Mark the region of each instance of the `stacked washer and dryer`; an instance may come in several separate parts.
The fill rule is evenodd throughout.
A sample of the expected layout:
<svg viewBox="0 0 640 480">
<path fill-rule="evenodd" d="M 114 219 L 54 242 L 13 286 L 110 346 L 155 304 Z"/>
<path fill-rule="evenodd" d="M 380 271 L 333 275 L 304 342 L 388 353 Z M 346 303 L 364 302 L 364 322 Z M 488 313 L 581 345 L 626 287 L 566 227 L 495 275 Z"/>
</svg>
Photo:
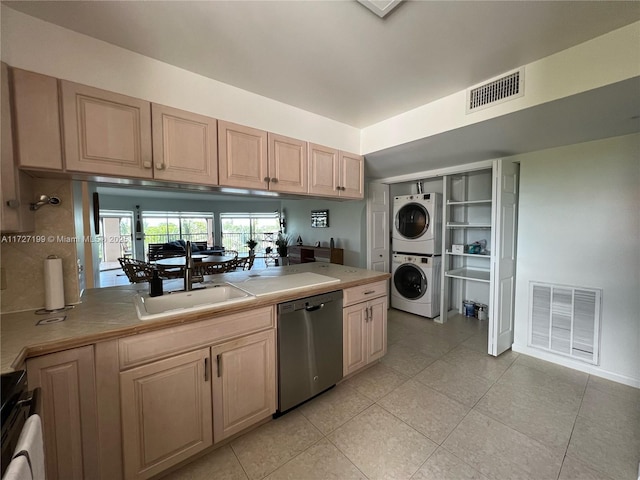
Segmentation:
<svg viewBox="0 0 640 480">
<path fill-rule="evenodd" d="M 392 277 L 391 304 L 393 308 L 430 318 L 438 316 L 440 309 L 440 278 L 442 243 L 442 195 L 438 193 L 420 193 L 411 195 L 399 196 L 394 197 L 393 210 L 394 226 L 392 236 Z"/>
</svg>

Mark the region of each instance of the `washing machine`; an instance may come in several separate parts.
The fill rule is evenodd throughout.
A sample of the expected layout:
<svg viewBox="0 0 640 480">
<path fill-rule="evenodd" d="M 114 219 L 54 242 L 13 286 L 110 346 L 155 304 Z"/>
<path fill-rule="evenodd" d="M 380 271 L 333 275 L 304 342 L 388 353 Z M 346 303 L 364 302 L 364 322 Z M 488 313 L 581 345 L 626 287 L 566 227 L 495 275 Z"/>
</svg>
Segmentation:
<svg viewBox="0 0 640 480">
<path fill-rule="evenodd" d="M 394 197 L 393 209 L 394 225 L 392 236 L 392 251 L 397 252 L 431 255 L 441 255 L 442 231 L 442 195 L 438 193 L 421 193 Z"/>
<path fill-rule="evenodd" d="M 441 256 L 430 256 L 399 254 L 392 254 L 392 273 L 391 306 L 397 309 L 430 318 L 438 316 L 440 311 L 440 286 Z"/>
</svg>

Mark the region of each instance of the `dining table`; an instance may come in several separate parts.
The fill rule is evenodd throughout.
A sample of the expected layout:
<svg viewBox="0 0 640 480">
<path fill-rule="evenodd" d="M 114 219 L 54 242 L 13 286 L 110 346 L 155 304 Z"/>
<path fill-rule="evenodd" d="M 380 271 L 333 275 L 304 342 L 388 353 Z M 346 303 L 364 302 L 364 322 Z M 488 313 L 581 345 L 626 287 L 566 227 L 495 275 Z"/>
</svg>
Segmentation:
<svg viewBox="0 0 640 480">
<path fill-rule="evenodd" d="M 196 275 L 200 275 L 216 273 L 223 273 L 232 269 L 235 265 L 237 259 L 237 255 L 215 255 L 193 254 L 192 257 L 194 270 Z M 181 275 L 186 264 L 186 256 L 177 256 L 156 260 L 155 264 L 159 270 L 167 272 L 179 269 Z"/>
</svg>

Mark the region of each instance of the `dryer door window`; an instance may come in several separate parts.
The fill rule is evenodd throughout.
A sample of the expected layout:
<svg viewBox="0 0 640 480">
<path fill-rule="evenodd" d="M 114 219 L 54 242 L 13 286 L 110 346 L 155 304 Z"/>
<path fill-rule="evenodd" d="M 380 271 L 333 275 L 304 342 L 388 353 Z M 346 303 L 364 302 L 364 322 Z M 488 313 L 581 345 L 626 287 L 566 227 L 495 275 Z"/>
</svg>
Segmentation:
<svg viewBox="0 0 640 480">
<path fill-rule="evenodd" d="M 408 299 L 412 300 L 416 300 L 424 296 L 427 290 L 427 280 L 423 271 L 419 268 L 411 264 L 404 264 L 398 267 L 393 277 L 395 287 L 399 294 Z"/>
<path fill-rule="evenodd" d="M 425 207 L 417 203 L 410 203 L 401 207 L 396 214 L 395 223 L 396 231 L 403 237 L 412 240 L 417 239 L 425 233 L 429 226 L 430 219 L 429 214 Z"/>
</svg>

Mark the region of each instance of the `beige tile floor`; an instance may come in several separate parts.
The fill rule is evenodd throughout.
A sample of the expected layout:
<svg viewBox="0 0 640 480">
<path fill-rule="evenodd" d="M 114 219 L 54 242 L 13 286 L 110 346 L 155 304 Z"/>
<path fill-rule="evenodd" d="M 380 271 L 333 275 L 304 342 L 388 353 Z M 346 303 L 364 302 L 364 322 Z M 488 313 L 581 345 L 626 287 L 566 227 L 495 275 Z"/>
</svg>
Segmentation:
<svg viewBox="0 0 640 480">
<path fill-rule="evenodd" d="M 497 358 L 486 355 L 487 324 L 459 316 L 444 325 L 393 309 L 389 311 L 388 335 L 389 343 L 388 354 L 377 364 L 279 419 L 267 423 L 165 477 L 172 480 L 247 479 L 334 480 L 363 479 L 561 479 L 636 479 L 640 457 L 640 390 L 615 383 L 509 351 Z"/>
</svg>

